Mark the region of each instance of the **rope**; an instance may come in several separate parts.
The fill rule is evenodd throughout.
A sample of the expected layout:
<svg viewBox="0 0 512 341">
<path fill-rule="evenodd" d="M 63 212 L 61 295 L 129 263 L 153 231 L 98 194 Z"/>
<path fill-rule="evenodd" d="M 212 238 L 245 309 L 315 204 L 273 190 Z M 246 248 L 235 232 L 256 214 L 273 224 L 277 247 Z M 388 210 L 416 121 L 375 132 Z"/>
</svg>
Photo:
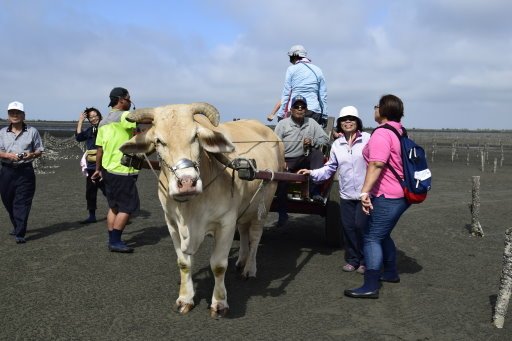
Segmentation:
<svg viewBox="0 0 512 341">
<path fill-rule="evenodd" d="M 146 153 L 143 153 L 145 159 L 147 163 L 152 171 L 152 172 L 155 176 L 160 185 L 165 189 L 165 184 L 163 184 L 161 180 L 160 180 L 158 175 L 152 165 Z"/>
</svg>

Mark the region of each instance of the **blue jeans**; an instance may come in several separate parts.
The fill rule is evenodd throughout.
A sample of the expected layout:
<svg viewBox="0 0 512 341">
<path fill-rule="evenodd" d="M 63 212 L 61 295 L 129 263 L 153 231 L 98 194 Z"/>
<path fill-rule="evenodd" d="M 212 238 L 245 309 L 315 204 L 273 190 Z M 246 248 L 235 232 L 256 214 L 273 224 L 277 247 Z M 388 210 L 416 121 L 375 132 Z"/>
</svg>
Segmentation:
<svg viewBox="0 0 512 341">
<path fill-rule="evenodd" d="M 410 205 L 404 198 L 394 199 L 388 199 L 383 196 L 372 198 L 373 209 L 371 212 L 368 225 L 364 233 L 364 253 L 366 268 L 370 270 L 381 270 L 384 261 L 388 265 L 396 267 L 396 248 L 390 234 L 401 216 L 407 209 Z"/>
<path fill-rule="evenodd" d="M 357 268 L 360 265 L 365 265 L 363 253 L 363 234 L 368 224 L 368 217 L 362 210 L 360 200 L 354 200 L 340 199 L 340 206 L 341 220 L 343 228 L 343 232 L 345 243 L 345 259 L 347 263 Z"/>
</svg>

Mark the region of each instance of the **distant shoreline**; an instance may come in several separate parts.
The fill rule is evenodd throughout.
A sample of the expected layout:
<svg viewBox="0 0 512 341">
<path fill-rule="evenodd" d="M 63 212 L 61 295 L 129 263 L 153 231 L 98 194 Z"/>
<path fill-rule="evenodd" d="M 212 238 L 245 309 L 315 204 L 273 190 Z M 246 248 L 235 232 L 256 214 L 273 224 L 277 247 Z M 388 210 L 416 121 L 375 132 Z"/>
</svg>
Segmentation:
<svg viewBox="0 0 512 341">
<path fill-rule="evenodd" d="M 77 121 L 33 121 L 27 120 L 26 123 L 30 126 L 34 127 L 38 130 L 41 131 L 56 132 L 54 131 L 62 132 L 66 132 L 73 133 L 75 130 L 77 125 Z M 0 129 L 8 124 L 6 120 L 0 120 Z M 88 123 L 84 123 L 84 127 L 88 127 Z"/>
<path fill-rule="evenodd" d="M 76 128 L 77 124 L 77 121 L 49 121 L 35 120 L 37 121 L 26 120 L 27 124 L 32 126 L 39 130 L 50 131 L 69 131 L 73 132 Z M 409 132 L 451 132 L 458 133 L 456 132 L 477 133 L 511 133 L 512 129 L 478 129 L 474 130 L 461 128 L 462 129 L 450 128 L 435 129 L 421 128 L 410 128 L 406 127 Z M 4 119 L 0 119 L 0 128 L 1 128 L 7 125 L 7 121 Z M 369 127 L 364 130 L 370 132 L 376 127 Z M 87 123 L 84 123 L 84 127 L 88 127 Z M 275 125 L 270 127 L 273 128 Z"/>
</svg>

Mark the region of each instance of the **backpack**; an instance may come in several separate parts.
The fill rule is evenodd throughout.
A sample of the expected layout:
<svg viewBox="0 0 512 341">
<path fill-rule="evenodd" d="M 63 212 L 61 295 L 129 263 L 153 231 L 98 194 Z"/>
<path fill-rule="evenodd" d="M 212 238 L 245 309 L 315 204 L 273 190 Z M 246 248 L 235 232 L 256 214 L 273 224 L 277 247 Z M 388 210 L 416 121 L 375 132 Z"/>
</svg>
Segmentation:
<svg viewBox="0 0 512 341">
<path fill-rule="evenodd" d="M 407 132 L 404 127 L 402 136 L 395 128 L 388 124 L 385 124 L 376 128 L 384 128 L 393 131 L 399 139 L 401 148 L 401 157 L 403 165 L 404 180 L 400 177 L 395 169 L 388 163 L 388 167 L 393 173 L 403 188 L 404 196 L 409 204 L 414 204 L 421 203 L 426 199 L 427 193 L 431 188 L 431 172 L 428 167 L 426 154 L 423 148 L 410 139 L 407 134 Z"/>
</svg>

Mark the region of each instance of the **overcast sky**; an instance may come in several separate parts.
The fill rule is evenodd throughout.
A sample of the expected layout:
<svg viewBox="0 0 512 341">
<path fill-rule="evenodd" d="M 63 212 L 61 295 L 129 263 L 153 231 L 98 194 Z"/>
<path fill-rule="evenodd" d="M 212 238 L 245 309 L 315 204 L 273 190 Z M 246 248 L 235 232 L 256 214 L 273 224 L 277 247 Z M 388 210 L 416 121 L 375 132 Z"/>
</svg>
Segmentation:
<svg viewBox="0 0 512 341">
<path fill-rule="evenodd" d="M 1 117 L 6 118 L 7 103 L 16 99 L 24 103 L 28 119 L 75 120 L 86 106 L 94 106 L 107 114 L 108 93 L 115 86 L 127 87 L 137 108 L 200 101 L 210 102 L 220 110 L 222 122 L 238 118 L 254 118 L 263 121 L 281 95 L 286 69 L 289 65 L 287 50 L 294 44 L 304 44 L 313 63 L 322 69 L 327 82 L 329 115 L 337 116 L 342 106 L 353 105 L 359 109 L 365 126 L 374 126 L 373 107 L 382 95 L 392 93 L 403 99 L 405 107 L 404 126 L 411 128 L 427 128 L 512 129 L 510 114 L 512 106 L 512 0 L 402 0 L 390 1 L 368 0 L 273 0 L 255 1 L 233 0 L 194 1 L 40 0 L 0 0 L 0 104 L 3 108 Z"/>
</svg>

